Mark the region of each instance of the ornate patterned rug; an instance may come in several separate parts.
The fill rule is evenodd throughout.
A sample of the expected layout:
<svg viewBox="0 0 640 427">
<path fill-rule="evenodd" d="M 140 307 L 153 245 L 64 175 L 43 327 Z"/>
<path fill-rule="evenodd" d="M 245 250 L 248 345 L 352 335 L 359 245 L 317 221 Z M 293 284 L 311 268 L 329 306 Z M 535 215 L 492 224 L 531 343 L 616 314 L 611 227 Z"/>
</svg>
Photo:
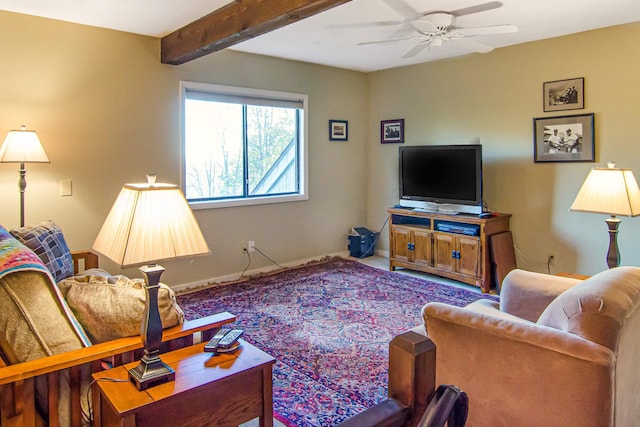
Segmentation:
<svg viewBox="0 0 640 427">
<path fill-rule="evenodd" d="M 234 327 L 244 329 L 244 338 L 277 359 L 274 369 L 274 416 L 286 425 L 298 427 L 332 427 L 386 398 L 387 382 L 388 344 L 394 336 L 421 322 L 420 308 L 427 302 L 436 301 L 462 306 L 480 298 L 497 298 L 467 290 L 379 269 L 346 259 L 333 259 L 325 262 L 229 285 L 215 287 L 177 296 L 188 320 L 227 310 L 238 317 Z"/>
</svg>

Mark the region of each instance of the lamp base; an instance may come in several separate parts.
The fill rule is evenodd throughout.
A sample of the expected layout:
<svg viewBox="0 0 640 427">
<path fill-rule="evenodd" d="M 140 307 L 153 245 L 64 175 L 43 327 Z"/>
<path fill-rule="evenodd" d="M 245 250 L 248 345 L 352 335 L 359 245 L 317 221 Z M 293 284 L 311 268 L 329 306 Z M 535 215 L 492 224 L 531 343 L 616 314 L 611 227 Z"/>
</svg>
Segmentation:
<svg viewBox="0 0 640 427">
<path fill-rule="evenodd" d="M 175 371 L 156 356 L 151 358 L 144 356 L 136 367 L 128 370 L 129 374 L 129 378 L 136 386 L 137 390 L 144 390 L 150 387 L 166 382 L 175 380 Z"/>
<path fill-rule="evenodd" d="M 620 263 L 620 256 L 617 241 L 618 228 L 621 220 L 612 215 L 611 217 L 605 220 L 608 227 L 609 237 L 610 238 L 609 247 L 607 254 L 607 264 L 609 268 L 619 267 Z"/>
<path fill-rule="evenodd" d="M 162 340 L 162 324 L 158 306 L 158 295 L 159 283 L 161 275 L 164 271 L 164 268 L 158 265 L 153 264 L 140 267 L 139 271 L 144 275 L 145 280 L 146 302 L 141 325 L 141 334 L 144 350 L 144 354 L 138 366 L 129 370 L 129 378 L 136 386 L 140 390 L 144 390 L 148 388 L 166 382 L 175 380 L 175 371 L 163 362 L 159 357 Z"/>
</svg>

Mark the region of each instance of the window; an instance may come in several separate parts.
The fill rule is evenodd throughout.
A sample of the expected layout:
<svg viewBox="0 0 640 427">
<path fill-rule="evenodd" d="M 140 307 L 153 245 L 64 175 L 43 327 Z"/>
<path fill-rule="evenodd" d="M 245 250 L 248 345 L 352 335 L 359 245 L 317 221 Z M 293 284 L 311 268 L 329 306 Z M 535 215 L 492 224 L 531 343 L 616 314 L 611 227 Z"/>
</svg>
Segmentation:
<svg viewBox="0 0 640 427">
<path fill-rule="evenodd" d="M 204 208 L 279 202 L 307 199 L 306 122 L 307 95 L 186 82 L 181 82 L 183 138 L 182 186 L 186 197 L 193 208 Z"/>
</svg>

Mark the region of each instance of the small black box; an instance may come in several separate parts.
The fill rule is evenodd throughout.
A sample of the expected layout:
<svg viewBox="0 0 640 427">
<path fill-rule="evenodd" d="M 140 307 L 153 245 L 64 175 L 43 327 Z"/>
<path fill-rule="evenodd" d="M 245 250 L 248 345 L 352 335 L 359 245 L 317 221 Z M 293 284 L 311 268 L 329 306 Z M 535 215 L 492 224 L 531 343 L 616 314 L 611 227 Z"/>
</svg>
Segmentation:
<svg viewBox="0 0 640 427">
<path fill-rule="evenodd" d="M 375 243 L 379 234 L 364 227 L 356 227 L 352 229 L 349 239 L 348 249 L 350 250 L 350 256 L 358 258 L 362 258 L 372 256 L 374 252 Z"/>
</svg>

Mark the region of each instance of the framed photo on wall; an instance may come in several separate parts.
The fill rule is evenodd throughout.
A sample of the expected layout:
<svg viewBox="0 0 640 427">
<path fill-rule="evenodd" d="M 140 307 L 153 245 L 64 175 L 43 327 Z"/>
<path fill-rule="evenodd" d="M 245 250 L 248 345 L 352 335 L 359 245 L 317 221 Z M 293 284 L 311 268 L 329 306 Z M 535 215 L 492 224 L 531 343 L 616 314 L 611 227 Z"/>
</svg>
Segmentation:
<svg viewBox="0 0 640 427">
<path fill-rule="evenodd" d="M 329 141 L 348 141 L 348 121 L 344 120 L 329 120 Z"/>
<path fill-rule="evenodd" d="M 543 112 L 577 109 L 584 109 L 584 78 L 575 78 L 548 82 L 543 83 Z"/>
<path fill-rule="evenodd" d="M 534 143 L 534 162 L 595 162 L 594 113 L 590 114 L 533 118 Z"/>
<path fill-rule="evenodd" d="M 404 143 L 404 119 L 396 119 L 390 120 L 381 121 L 381 126 L 380 133 L 381 143 Z"/>
</svg>

